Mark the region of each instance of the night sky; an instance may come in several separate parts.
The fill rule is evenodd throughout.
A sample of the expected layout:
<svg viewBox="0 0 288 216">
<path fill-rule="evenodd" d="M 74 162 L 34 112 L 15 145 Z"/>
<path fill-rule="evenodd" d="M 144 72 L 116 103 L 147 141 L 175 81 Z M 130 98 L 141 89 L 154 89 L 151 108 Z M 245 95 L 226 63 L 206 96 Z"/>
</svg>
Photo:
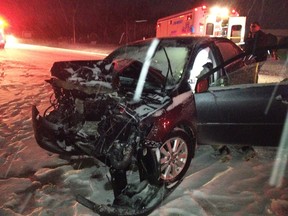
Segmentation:
<svg viewBox="0 0 288 216">
<path fill-rule="evenodd" d="M 282 0 L 208 0 L 204 1 L 192 0 L 27 0 L 1 0 L 0 7 L 0 15 L 4 16 L 10 24 L 9 30 L 15 34 L 20 35 L 27 31 L 33 32 L 33 36 L 37 38 L 70 38 L 73 34 L 73 20 L 75 20 L 75 28 L 77 39 L 85 40 L 87 35 L 96 37 L 99 40 L 107 40 L 108 38 L 113 41 L 118 40 L 123 32 L 128 32 L 131 40 L 137 39 L 139 35 L 151 36 L 155 35 L 155 30 L 156 22 L 158 18 L 176 13 L 204 4 L 220 4 L 233 7 L 239 11 L 240 15 L 247 16 L 247 23 L 256 20 L 260 22 L 263 28 L 274 29 L 288 29 L 288 0 Z M 135 23 L 136 20 L 148 20 L 144 23 Z"/>
</svg>

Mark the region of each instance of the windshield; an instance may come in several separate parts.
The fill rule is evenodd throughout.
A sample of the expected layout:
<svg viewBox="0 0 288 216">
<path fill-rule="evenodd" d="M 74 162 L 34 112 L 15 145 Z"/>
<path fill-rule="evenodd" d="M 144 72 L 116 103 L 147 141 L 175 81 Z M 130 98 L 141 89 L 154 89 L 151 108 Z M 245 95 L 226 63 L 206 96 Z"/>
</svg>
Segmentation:
<svg viewBox="0 0 288 216">
<path fill-rule="evenodd" d="M 176 40 L 172 39 L 170 40 L 160 41 L 155 51 L 152 56 L 149 66 L 147 76 L 145 81 L 144 90 L 171 89 L 178 83 L 184 70 L 189 51 L 189 44 Z M 119 48 L 105 59 L 107 63 L 105 68 L 112 71 L 119 79 L 121 87 L 132 88 L 136 87 L 140 74 L 147 55 L 147 52 L 152 42 L 151 40 L 133 44 Z"/>
</svg>

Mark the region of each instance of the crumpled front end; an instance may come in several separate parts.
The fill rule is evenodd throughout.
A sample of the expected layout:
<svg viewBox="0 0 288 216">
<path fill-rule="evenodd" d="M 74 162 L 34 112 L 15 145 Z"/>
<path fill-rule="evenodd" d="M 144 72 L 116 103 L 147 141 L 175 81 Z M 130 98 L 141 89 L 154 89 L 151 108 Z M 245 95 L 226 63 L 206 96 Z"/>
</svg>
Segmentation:
<svg viewBox="0 0 288 216">
<path fill-rule="evenodd" d="M 34 134 L 36 140 L 39 145 L 39 146 L 48 151 L 59 154 L 63 154 L 67 152 L 67 147 L 65 152 L 65 147 L 63 148 L 60 147 L 61 143 L 59 140 L 61 136 L 61 130 L 62 130 L 61 126 L 52 123 L 48 121 L 40 115 L 38 110 L 36 106 L 32 106 L 32 119 Z M 75 153 L 77 152 L 72 152 Z"/>
<path fill-rule="evenodd" d="M 96 125 L 101 119 L 102 112 L 104 112 L 107 99 L 106 94 L 114 93 L 110 82 L 110 77 L 102 74 L 98 65 L 100 61 L 74 61 L 70 62 L 55 62 L 51 70 L 52 78 L 46 81 L 51 84 L 53 90 L 53 94 L 50 99 L 51 106 L 47 108 L 41 117 L 35 105 L 32 108 L 32 118 L 35 137 L 39 145 L 43 148 L 49 151 L 60 154 L 64 153 L 75 154 L 79 154 L 79 149 L 75 143 L 86 145 L 90 144 L 94 141 L 97 134 L 90 128 L 90 134 L 83 131 L 93 125 L 95 130 Z"/>
<path fill-rule="evenodd" d="M 101 160 L 109 169 L 111 176 L 111 182 L 115 198 L 112 207 L 104 210 L 98 205 L 80 196 L 76 200 L 99 214 L 104 214 L 125 215 L 127 210 L 127 215 L 145 214 L 153 209 L 162 201 L 162 197 L 168 195 L 181 181 L 190 163 L 194 149 L 194 139 L 188 136 L 193 134 L 188 123 L 193 116 L 188 112 L 192 111 L 191 105 L 194 100 L 191 92 L 179 98 L 175 92 L 172 100 L 171 95 L 174 86 L 165 89 L 167 80 L 160 71 L 153 68 L 149 68 L 143 91 L 139 99 L 135 100 L 134 95 L 142 63 L 137 60 L 120 60 L 114 62 L 104 61 L 85 61 L 55 62 L 51 70 L 51 78 L 47 81 L 53 89 L 53 94 L 50 98 L 50 105 L 41 115 L 36 106 L 32 106 L 32 118 L 35 138 L 39 146 L 49 151 L 63 155 L 85 155 Z M 131 184 L 127 180 L 127 170 L 131 171 L 136 167 L 139 182 Z M 181 112 L 187 112 L 187 116 L 177 118 Z M 170 153 L 174 157 L 167 157 Z M 168 168 L 175 167 L 175 171 Z"/>
<path fill-rule="evenodd" d="M 153 122 L 145 120 L 151 117 L 159 110 L 166 106 L 171 102 L 170 97 L 156 93 L 151 92 L 143 94 L 140 101 L 133 102 L 133 96 L 134 90 L 119 91 L 119 89 L 113 87 L 113 74 L 109 72 L 109 67 L 103 70 L 102 61 L 73 61 L 71 62 L 55 62 L 51 70 L 52 77 L 46 81 L 53 87 L 53 94 L 50 99 L 50 105 L 41 116 L 35 105 L 32 109 L 32 117 L 35 136 L 38 144 L 43 148 L 54 153 L 64 154 L 85 154 L 96 157 L 111 155 L 109 161 L 113 164 L 115 157 L 117 146 L 133 145 L 135 147 L 145 139 L 152 126 Z M 130 146 L 125 149 L 131 155 L 132 149 Z M 144 120 L 149 123 L 143 124 Z"/>
</svg>

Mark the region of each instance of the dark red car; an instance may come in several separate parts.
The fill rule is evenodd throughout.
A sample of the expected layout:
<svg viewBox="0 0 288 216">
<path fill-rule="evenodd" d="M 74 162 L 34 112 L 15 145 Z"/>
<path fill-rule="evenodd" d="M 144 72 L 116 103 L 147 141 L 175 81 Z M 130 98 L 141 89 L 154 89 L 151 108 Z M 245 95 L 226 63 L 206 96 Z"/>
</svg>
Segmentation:
<svg viewBox="0 0 288 216">
<path fill-rule="evenodd" d="M 41 147 L 49 151 L 64 155 L 86 155 L 99 159 L 110 168 L 111 178 L 115 199 L 111 206 L 100 206 L 81 196 L 77 197 L 78 201 L 100 214 L 138 214 L 150 211 L 181 182 L 194 155 L 196 144 L 204 144 L 278 145 L 287 113 L 288 95 L 287 67 L 284 63 L 287 58 L 287 46 L 284 51 L 279 50 L 280 60 L 260 64 L 263 75 L 256 68 L 260 65 L 245 55 L 241 49 L 228 39 L 201 37 L 180 37 L 145 40 L 121 47 L 102 60 L 84 61 L 55 62 L 51 70 L 52 78 L 48 81 L 54 89 L 54 95 L 51 99 L 51 105 L 41 117 L 37 109 L 33 106 L 33 123 L 36 140 Z M 126 172 L 136 167 L 139 178 L 138 183 L 129 183 Z M 259 83 L 266 75 L 271 76 L 271 71 L 275 72 L 276 82 Z M 283 66 L 286 73 L 281 71 Z"/>
<path fill-rule="evenodd" d="M 5 47 L 6 41 L 4 32 L 0 27 L 0 48 L 3 49 Z"/>
</svg>

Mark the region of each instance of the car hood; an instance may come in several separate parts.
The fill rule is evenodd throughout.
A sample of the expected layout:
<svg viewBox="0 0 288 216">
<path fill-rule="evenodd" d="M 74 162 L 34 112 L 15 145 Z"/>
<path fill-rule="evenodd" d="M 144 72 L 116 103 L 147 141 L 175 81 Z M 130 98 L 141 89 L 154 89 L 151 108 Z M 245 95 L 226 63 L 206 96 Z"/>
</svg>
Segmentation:
<svg viewBox="0 0 288 216">
<path fill-rule="evenodd" d="M 102 60 L 94 60 L 92 61 L 75 61 L 55 62 L 51 69 L 51 79 L 45 80 L 53 86 L 56 86 L 66 90 L 73 91 L 77 95 L 77 99 L 84 100 L 86 98 L 90 98 L 90 100 L 100 101 L 98 97 L 108 97 L 118 102 L 124 107 L 131 111 L 130 115 L 136 118 L 140 121 L 147 117 L 155 114 L 156 112 L 172 103 L 172 99 L 164 93 L 153 91 L 143 93 L 140 101 L 133 101 L 134 89 L 129 89 L 125 91 L 121 91 L 117 88 L 115 86 L 113 82 L 113 77 L 115 74 L 110 73 L 108 69 L 103 70 L 102 65 Z M 120 67 L 118 72 L 121 73 Z M 130 61 L 128 65 L 132 65 Z M 106 65 L 105 67 L 110 67 Z"/>
<path fill-rule="evenodd" d="M 101 60 L 95 60 L 93 61 L 75 61 L 55 62 L 51 69 L 51 75 L 53 80 L 57 80 L 58 84 L 70 89 L 75 88 L 87 92 L 88 94 L 93 93 L 96 89 L 103 88 L 103 92 L 109 92 L 113 91 L 112 88 L 112 74 L 103 74 L 100 67 Z"/>
</svg>

